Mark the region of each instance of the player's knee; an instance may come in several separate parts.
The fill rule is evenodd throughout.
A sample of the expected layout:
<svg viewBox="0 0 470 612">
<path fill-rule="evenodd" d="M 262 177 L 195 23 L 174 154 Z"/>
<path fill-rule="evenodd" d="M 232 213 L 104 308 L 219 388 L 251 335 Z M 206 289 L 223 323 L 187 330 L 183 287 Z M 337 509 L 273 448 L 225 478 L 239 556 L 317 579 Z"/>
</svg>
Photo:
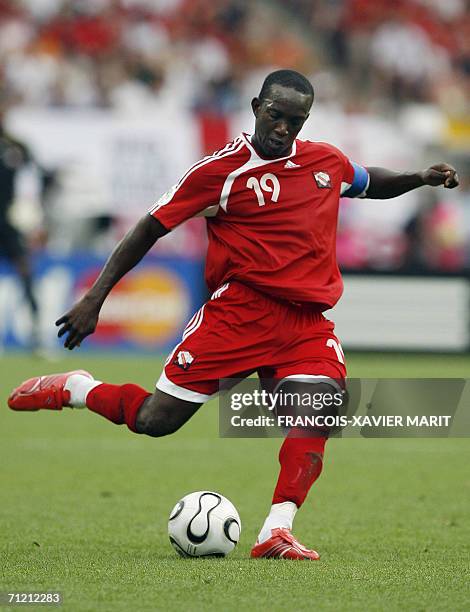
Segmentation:
<svg viewBox="0 0 470 612">
<path fill-rule="evenodd" d="M 169 435 L 175 433 L 182 425 L 182 423 L 179 423 L 174 420 L 170 419 L 164 419 L 159 415 L 155 418 L 150 420 L 147 426 L 146 434 L 152 437 L 161 437 Z"/>
<path fill-rule="evenodd" d="M 331 407 L 333 412 L 335 408 L 334 396 L 337 390 L 333 385 L 328 382 L 309 383 L 292 380 L 294 381 L 285 381 L 280 388 L 282 395 L 283 404 L 299 411 L 307 413 L 316 412 L 328 412 Z"/>
<path fill-rule="evenodd" d="M 137 426 L 140 433 L 143 433 L 152 437 L 162 437 L 174 433 L 181 427 L 183 423 L 179 422 L 177 418 L 166 411 L 148 411 L 141 416 L 138 417 Z"/>
<path fill-rule="evenodd" d="M 287 414 L 307 420 L 313 417 L 320 423 L 333 423 L 340 415 L 344 413 L 345 408 L 346 395 L 335 386 L 326 381 L 317 383 L 307 383 L 296 381 L 287 381 L 281 386 L 284 403 L 284 409 Z"/>
<path fill-rule="evenodd" d="M 199 405 L 195 404 L 188 407 L 189 402 L 183 402 L 158 391 L 146 400 L 138 412 L 136 423 L 137 432 L 154 437 L 162 437 L 174 433 L 184 425 L 184 424 L 197 409 Z"/>
</svg>

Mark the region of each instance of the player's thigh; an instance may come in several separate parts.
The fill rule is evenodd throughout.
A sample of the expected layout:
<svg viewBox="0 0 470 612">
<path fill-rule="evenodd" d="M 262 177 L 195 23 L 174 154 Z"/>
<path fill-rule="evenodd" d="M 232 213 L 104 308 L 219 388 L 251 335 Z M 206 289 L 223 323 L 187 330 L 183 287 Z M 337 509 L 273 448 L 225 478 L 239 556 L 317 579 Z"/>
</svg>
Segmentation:
<svg viewBox="0 0 470 612">
<path fill-rule="evenodd" d="M 320 379 L 314 382 L 302 382 L 298 380 L 287 379 L 280 383 L 277 391 L 276 412 L 279 424 L 287 430 L 303 432 L 302 436 L 309 432 L 316 437 L 318 433 L 328 436 L 341 430 L 342 419 L 347 412 L 348 406 L 348 395 L 345 389 L 338 386 L 336 381 L 332 379 Z"/>
<path fill-rule="evenodd" d="M 334 324 L 325 319 L 311 321 L 307 316 L 303 326 L 291 346 L 285 346 L 281 358 L 272 368 L 263 368 L 259 373 L 265 388 L 276 391 L 279 395 L 277 412 L 295 418 L 320 417 L 319 421 L 334 418 L 344 413 L 347 402 L 345 390 L 346 369 L 344 355 L 339 340 L 334 333 Z"/>
<path fill-rule="evenodd" d="M 303 382 L 323 382 L 327 379 L 331 379 L 333 385 L 343 387 L 347 373 L 344 353 L 339 340 L 334 331 L 334 324 L 326 319 L 316 324 L 310 325 L 306 324 L 304 328 L 300 330 L 291 346 L 285 346 L 281 357 L 270 371 L 278 381 L 286 379 L 297 380 Z"/>
<path fill-rule="evenodd" d="M 163 436 L 173 433 L 183 426 L 197 411 L 202 404 L 176 398 L 156 388 L 154 393 L 145 400 L 138 413 L 136 421 L 136 427 L 139 432 L 154 436 Z"/>
<path fill-rule="evenodd" d="M 221 287 L 213 295 L 190 320 L 183 333 L 181 341 L 168 356 L 162 373 L 156 385 L 159 390 L 186 401 L 203 403 L 211 399 L 219 390 L 225 379 L 242 378 L 255 371 L 266 358 L 266 353 L 271 349 L 266 341 L 271 333 L 272 326 L 266 298 L 236 282 L 230 282 Z"/>
</svg>

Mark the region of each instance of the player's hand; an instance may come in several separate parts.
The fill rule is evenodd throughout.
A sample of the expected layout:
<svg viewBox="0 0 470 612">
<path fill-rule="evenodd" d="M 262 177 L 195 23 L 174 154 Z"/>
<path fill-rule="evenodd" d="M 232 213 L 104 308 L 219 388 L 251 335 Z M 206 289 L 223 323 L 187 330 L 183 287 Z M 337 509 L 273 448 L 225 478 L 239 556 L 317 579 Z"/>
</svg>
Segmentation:
<svg viewBox="0 0 470 612">
<path fill-rule="evenodd" d="M 445 163 L 440 163 L 432 166 L 423 172 L 422 175 L 423 181 L 425 185 L 436 186 L 442 185 L 446 188 L 452 189 L 459 185 L 459 179 L 455 168 Z"/>
<path fill-rule="evenodd" d="M 98 321 L 100 308 L 97 304 L 89 299 L 85 296 L 65 314 L 54 323 L 60 328 L 58 332 L 58 337 L 66 336 L 64 347 L 71 350 L 80 345 L 83 339 L 95 331 Z"/>
</svg>

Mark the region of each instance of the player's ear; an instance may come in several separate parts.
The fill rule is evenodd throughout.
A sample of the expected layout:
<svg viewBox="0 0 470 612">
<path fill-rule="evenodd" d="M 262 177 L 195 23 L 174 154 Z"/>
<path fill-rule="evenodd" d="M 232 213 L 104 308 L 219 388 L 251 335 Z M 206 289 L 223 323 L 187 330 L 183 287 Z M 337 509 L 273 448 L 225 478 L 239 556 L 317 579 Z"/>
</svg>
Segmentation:
<svg viewBox="0 0 470 612">
<path fill-rule="evenodd" d="M 251 105 L 253 112 L 256 118 L 258 115 L 259 109 L 261 106 L 261 100 L 258 98 L 256 97 L 252 99 Z"/>
</svg>

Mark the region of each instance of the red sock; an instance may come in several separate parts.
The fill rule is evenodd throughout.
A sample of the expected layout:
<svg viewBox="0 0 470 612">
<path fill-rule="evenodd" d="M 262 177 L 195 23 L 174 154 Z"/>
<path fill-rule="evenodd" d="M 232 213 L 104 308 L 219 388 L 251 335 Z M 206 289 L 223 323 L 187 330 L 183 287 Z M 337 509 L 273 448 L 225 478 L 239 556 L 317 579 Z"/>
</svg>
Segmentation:
<svg viewBox="0 0 470 612">
<path fill-rule="evenodd" d="M 318 437 L 313 437 L 311 432 L 304 432 L 294 428 L 285 439 L 279 453 L 279 460 L 281 467 L 272 502 L 274 504 L 290 501 L 300 507 L 304 501 L 311 487 L 320 475 L 323 465 L 323 458 L 324 448 L 327 438 L 319 434 Z"/>
<path fill-rule="evenodd" d="M 116 424 L 122 424 L 126 423 L 130 430 L 137 433 L 136 428 L 136 424 L 137 412 L 146 398 L 151 394 L 138 385 L 132 384 L 125 384 L 121 386 L 103 383 L 91 390 L 88 394 L 86 401 L 87 406 L 90 410 L 99 414 Z"/>
</svg>

